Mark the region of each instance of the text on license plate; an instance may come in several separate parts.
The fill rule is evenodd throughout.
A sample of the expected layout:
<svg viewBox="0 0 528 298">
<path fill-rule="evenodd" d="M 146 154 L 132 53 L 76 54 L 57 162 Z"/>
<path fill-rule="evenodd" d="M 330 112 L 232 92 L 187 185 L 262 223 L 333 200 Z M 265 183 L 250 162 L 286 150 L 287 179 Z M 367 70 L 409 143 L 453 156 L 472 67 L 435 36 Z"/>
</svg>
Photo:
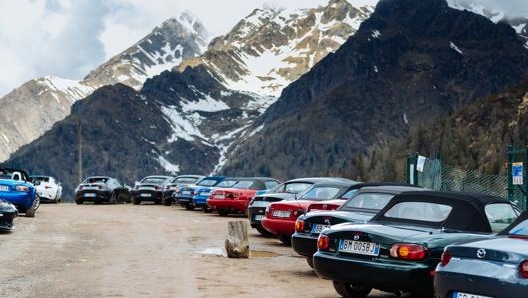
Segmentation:
<svg viewBox="0 0 528 298">
<path fill-rule="evenodd" d="M 322 233 L 320 232 L 326 228 L 329 228 L 330 226 L 331 225 L 315 224 L 312 226 L 311 233 L 316 234 Z"/>
<path fill-rule="evenodd" d="M 5 185 L 0 185 L 0 191 L 9 191 L 9 186 Z"/>
<path fill-rule="evenodd" d="M 377 243 L 357 241 L 352 240 L 342 239 L 339 244 L 339 251 L 344 252 L 360 254 L 367 255 L 375 256 L 379 255 L 379 244 Z"/>
<path fill-rule="evenodd" d="M 97 195 L 94 193 L 84 193 L 83 196 L 86 197 L 94 197 Z"/>
<path fill-rule="evenodd" d="M 143 197 L 149 197 L 152 195 L 149 193 L 140 193 L 140 196 Z"/>
<path fill-rule="evenodd" d="M 478 295 L 468 293 L 460 292 L 453 292 L 452 298 L 493 298 L 493 297 Z"/>
<path fill-rule="evenodd" d="M 265 217 L 265 215 L 259 214 L 258 214 L 254 216 L 254 220 L 258 221 L 262 221 Z"/>
<path fill-rule="evenodd" d="M 273 216 L 275 217 L 286 218 L 290 217 L 290 211 L 278 210 L 274 210 L 273 212 Z"/>
</svg>

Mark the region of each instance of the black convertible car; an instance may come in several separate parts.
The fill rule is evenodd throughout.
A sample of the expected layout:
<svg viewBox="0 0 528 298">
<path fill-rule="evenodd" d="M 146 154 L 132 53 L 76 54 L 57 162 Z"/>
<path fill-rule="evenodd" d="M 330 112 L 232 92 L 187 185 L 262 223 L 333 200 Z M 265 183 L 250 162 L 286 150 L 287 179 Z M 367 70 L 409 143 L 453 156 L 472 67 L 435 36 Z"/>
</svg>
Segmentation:
<svg viewBox="0 0 528 298">
<path fill-rule="evenodd" d="M 18 211 L 14 205 L 7 201 L 2 199 L 0 199 L 0 232 L 10 231 L 14 229 L 14 218 L 18 216 Z"/>
<path fill-rule="evenodd" d="M 336 224 L 349 222 L 360 223 L 364 223 L 370 220 L 374 216 L 396 195 L 406 191 L 417 191 L 422 188 L 405 184 L 377 182 L 379 183 L 365 183 L 357 184 L 350 188 L 349 192 L 354 192 L 351 196 L 346 194 L 342 197 L 349 197 L 344 204 L 335 210 L 327 211 L 322 211 L 318 210 L 301 215 L 297 220 L 295 226 L 295 232 L 292 236 L 292 246 L 295 251 L 306 258 L 309 265 L 313 268 L 312 256 L 317 250 L 317 238 L 322 230 Z"/>
<path fill-rule="evenodd" d="M 453 192 L 429 191 L 414 191 L 396 195 L 369 223 L 363 224 L 348 223 L 335 225 L 322 231 L 318 239 L 318 251 L 313 255 L 314 269 L 320 277 L 331 280 L 337 293 L 344 297 L 366 297 L 373 288 L 402 295 L 408 293 L 419 296 L 433 297 L 433 278 L 435 270 L 445 246 L 462 241 L 474 240 L 488 238 L 513 222 L 521 212 L 517 206 L 504 198 L 482 194 Z"/>
</svg>

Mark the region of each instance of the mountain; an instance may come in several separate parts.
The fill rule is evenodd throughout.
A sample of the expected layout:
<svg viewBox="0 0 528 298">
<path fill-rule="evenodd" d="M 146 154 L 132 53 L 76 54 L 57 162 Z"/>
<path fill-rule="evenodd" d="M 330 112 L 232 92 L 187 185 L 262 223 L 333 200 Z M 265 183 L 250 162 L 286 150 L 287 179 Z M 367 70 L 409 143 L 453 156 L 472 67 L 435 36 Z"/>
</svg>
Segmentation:
<svg viewBox="0 0 528 298">
<path fill-rule="evenodd" d="M 32 80 L 25 83 L 0 99 L 3 108 L 0 111 L 0 160 L 6 160 L 10 154 L 21 146 L 30 142 L 51 128 L 53 124 L 67 116 L 73 103 L 89 95 L 101 86 L 123 83 L 139 90 L 145 80 L 165 70 L 170 69 L 185 59 L 200 55 L 206 47 L 208 39 L 207 34 L 202 24 L 188 13 L 183 13 L 176 19 L 170 19 L 166 21 L 137 43 L 100 66 L 89 74 L 81 81 L 76 81 L 50 76 Z"/>
<path fill-rule="evenodd" d="M 239 22 L 235 26 L 228 34 L 213 39 L 204 55 L 185 61 L 177 68 L 181 71 L 189 66 L 204 65 L 229 89 L 273 96 L 278 96 L 284 87 L 304 73 L 322 58 L 335 50 L 349 38 L 357 29 L 362 21 L 369 17 L 373 10 L 371 6 L 354 6 L 346 0 L 331 0 L 328 5 L 314 8 L 299 9 L 294 11 L 270 7 L 255 10 Z"/>
<path fill-rule="evenodd" d="M 443 116 L 456 112 L 494 93 L 516 84 L 528 77 L 528 52 L 521 37 L 510 26 L 500 22 L 496 24 L 481 15 L 450 8 L 444 0 L 381 0 L 370 18 L 363 22 L 358 30 L 338 51 L 325 57 L 307 73 L 283 90 L 281 97 L 255 122 L 235 150 L 231 150 L 222 173 L 229 175 L 265 174 L 285 178 L 316 175 L 342 175 L 361 180 L 370 179 L 359 175 L 355 158 L 371 148 L 381 148 L 396 138 L 406 138 L 411 128 L 424 126 Z M 394 178 L 398 171 L 395 159 L 378 169 L 380 179 Z"/>
<path fill-rule="evenodd" d="M 212 41 L 204 54 L 197 58 L 186 59 L 182 65 L 146 80 L 141 89 L 137 90 L 120 83 L 100 88 L 87 97 L 74 104 L 69 115 L 36 140 L 20 148 L 4 164 L 13 166 L 22 165 L 32 173 L 43 172 L 55 175 L 63 180 L 63 192 L 72 197 L 74 188 L 80 181 L 81 177 L 104 174 L 114 176 L 130 184 L 144 176 L 155 173 L 211 173 L 221 168 L 231 147 L 260 115 L 277 99 L 271 94 L 280 93 L 282 81 L 286 84 L 296 79 L 331 51 L 336 51 L 362 20 L 368 17 L 372 7 L 357 8 L 342 0 L 331 0 L 328 5 L 305 10 L 287 11 L 268 7 L 254 11 L 240 22 L 231 32 Z M 273 89 L 268 88 L 272 79 L 258 79 L 259 83 L 252 86 L 259 94 L 239 87 L 256 73 L 264 73 L 276 79 Z M 281 69 L 289 69 L 279 75 Z M 249 36 L 241 36 L 244 31 Z"/>
</svg>

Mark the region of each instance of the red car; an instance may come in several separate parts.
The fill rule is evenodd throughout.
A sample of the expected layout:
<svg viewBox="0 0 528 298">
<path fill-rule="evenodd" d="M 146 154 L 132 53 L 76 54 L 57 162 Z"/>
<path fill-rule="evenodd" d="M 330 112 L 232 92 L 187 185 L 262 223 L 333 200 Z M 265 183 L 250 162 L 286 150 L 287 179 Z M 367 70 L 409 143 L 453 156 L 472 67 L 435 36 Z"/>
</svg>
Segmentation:
<svg viewBox="0 0 528 298">
<path fill-rule="evenodd" d="M 307 190 L 299 195 L 295 200 L 274 202 L 268 205 L 266 211 L 266 216 L 261 222 L 262 226 L 271 233 L 277 236 L 280 241 L 285 244 L 290 245 L 292 235 L 295 231 L 295 222 L 298 217 L 306 212 L 310 209 L 332 210 L 337 208 L 342 204 L 336 203 L 336 199 L 344 202 L 348 197 L 341 196 L 345 194 L 350 187 L 359 183 L 351 180 L 352 181 L 329 181 L 316 183 Z M 310 206 L 315 203 L 322 203 L 316 205 Z"/>
<path fill-rule="evenodd" d="M 249 202 L 255 195 L 259 191 L 266 191 L 276 186 L 282 182 L 273 178 L 263 177 L 249 177 L 245 178 L 241 178 L 229 188 L 218 188 L 213 190 L 205 203 L 213 210 L 217 210 L 218 214 L 224 216 L 230 213 L 246 213 Z"/>
</svg>

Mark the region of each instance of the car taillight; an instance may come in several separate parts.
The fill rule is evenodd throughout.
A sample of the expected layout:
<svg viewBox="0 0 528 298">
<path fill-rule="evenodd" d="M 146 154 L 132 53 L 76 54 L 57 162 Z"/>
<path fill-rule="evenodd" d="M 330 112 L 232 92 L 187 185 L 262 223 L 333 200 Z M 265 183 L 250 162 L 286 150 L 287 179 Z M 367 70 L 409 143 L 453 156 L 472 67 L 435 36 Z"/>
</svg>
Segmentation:
<svg viewBox="0 0 528 298">
<path fill-rule="evenodd" d="M 226 192 L 228 193 L 225 193 L 225 198 L 228 199 L 236 199 L 238 198 L 238 194 L 230 192 Z"/>
<path fill-rule="evenodd" d="M 422 245 L 416 244 L 403 243 L 399 243 L 393 245 L 390 249 L 390 255 L 395 258 L 406 260 L 417 261 L 422 260 L 426 257 L 428 253 L 428 249 Z"/>
<path fill-rule="evenodd" d="M 452 257 L 452 256 L 448 251 L 444 251 L 441 256 L 440 262 L 441 266 L 446 266 L 450 261 Z"/>
<path fill-rule="evenodd" d="M 298 232 L 304 232 L 305 224 L 304 220 L 298 218 L 295 223 L 295 231 Z"/>
<path fill-rule="evenodd" d="M 528 260 L 524 260 L 519 266 L 519 271 L 520 275 L 524 278 L 528 278 Z"/>
<path fill-rule="evenodd" d="M 317 249 L 323 251 L 327 251 L 329 248 L 329 237 L 323 234 L 320 234 L 317 241 Z"/>
<path fill-rule="evenodd" d="M 29 187 L 27 186 L 21 185 L 17 185 L 15 188 L 16 191 L 27 192 L 29 191 Z"/>
<path fill-rule="evenodd" d="M 299 217 L 299 216 L 304 214 L 306 212 L 302 209 L 296 209 L 298 210 L 294 210 L 293 215 L 295 218 Z"/>
<path fill-rule="evenodd" d="M 154 187 L 155 190 L 159 190 L 163 188 L 157 185 Z"/>
</svg>

